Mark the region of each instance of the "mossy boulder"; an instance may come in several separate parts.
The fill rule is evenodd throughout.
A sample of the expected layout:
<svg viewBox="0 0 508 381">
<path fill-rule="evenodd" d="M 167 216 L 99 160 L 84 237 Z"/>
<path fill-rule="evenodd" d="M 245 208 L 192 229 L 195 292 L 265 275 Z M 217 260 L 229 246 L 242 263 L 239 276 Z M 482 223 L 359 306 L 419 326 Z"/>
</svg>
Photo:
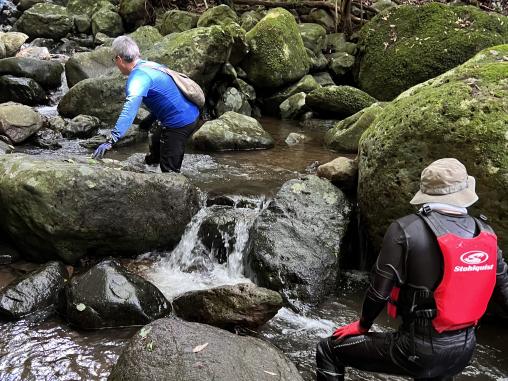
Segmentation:
<svg viewBox="0 0 508 381">
<path fill-rule="evenodd" d="M 329 86 L 316 89 L 309 93 L 306 100 L 307 105 L 314 111 L 326 115 L 333 114 L 340 117 L 348 117 L 376 102 L 375 99 L 366 93 L 356 88 L 349 86 Z"/>
<path fill-rule="evenodd" d="M 108 6 L 107 3 L 113 4 L 106 0 L 68 0 L 67 5 L 67 9 L 70 14 L 85 15 L 91 18 L 93 15 L 99 8 Z"/>
<path fill-rule="evenodd" d="M 6 52 L 6 57 L 14 56 L 16 53 L 29 37 L 27 34 L 19 32 L 10 32 L 6 33 L 0 32 L 0 42 L 4 44 Z"/>
<path fill-rule="evenodd" d="M 12 102 L 8 102 L 0 104 L 0 134 L 8 137 L 12 143 L 17 144 L 26 140 L 40 129 L 42 128 L 43 122 L 41 115 L 30 107 L 20 104 Z"/>
<path fill-rule="evenodd" d="M 335 23 L 334 19 L 331 14 L 327 11 L 323 9 L 319 9 L 315 8 L 316 9 L 312 9 L 309 13 L 309 18 L 310 22 L 319 24 L 320 25 L 324 27 L 327 31 L 331 31 L 335 29 Z"/>
<path fill-rule="evenodd" d="M 280 104 L 293 95 L 297 94 L 302 92 L 307 94 L 321 87 L 312 75 L 306 75 L 296 83 L 289 86 L 279 91 L 273 95 L 265 99 L 263 103 L 263 108 L 269 113 L 274 114 L 278 114 Z"/>
<path fill-rule="evenodd" d="M 142 55 L 147 51 L 151 49 L 157 43 L 161 41 L 163 37 L 160 33 L 157 28 L 152 26 L 146 25 L 138 28 L 133 32 L 128 35 L 137 43 L 139 48 Z"/>
<path fill-rule="evenodd" d="M 240 17 L 240 19 L 241 27 L 248 32 L 249 31 L 265 16 L 259 11 L 251 10 L 243 13 Z"/>
<path fill-rule="evenodd" d="M 302 23 L 297 25 L 305 47 L 311 50 L 316 54 L 321 52 L 321 50 L 325 48 L 326 36 L 326 32 L 325 28 L 318 24 L 312 23 Z"/>
<path fill-rule="evenodd" d="M 167 35 L 173 33 L 178 33 L 189 30 L 196 27 L 199 15 L 190 12 L 178 10 L 169 10 L 157 18 L 156 24 L 158 29 L 162 35 Z"/>
<path fill-rule="evenodd" d="M 61 75 L 63 71 L 63 67 L 59 62 L 51 61 L 45 61 L 29 58 L 11 57 L 0 60 L 0 75 L 11 75 L 19 77 L 25 77 L 34 79 L 38 83 L 45 88 L 51 89 L 59 87 L 61 84 Z"/>
<path fill-rule="evenodd" d="M 118 12 L 122 18 L 126 26 L 130 30 L 145 25 L 149 19 L 150 15 L 149 11 L 150 7 L 147 7 L 147 0 L 120 0 Z"/>
<path fill-rule="evenodd" d="M 508 42 L 508 17 L 493 13 L 489 14 L 473 6 L 453 6 L 432 2 L 421 6 L 405 5 L 389 9 L 375 17 L 360 29 L 360 44 L 359 67 L 357 75 L 359 87 L 379 100 L 390 100 L 410 87 L 434 77 L 466 61 L 483 48 Z"/>
<path fill-rule="evenodd" d="M 234 41 L 231 35 L 220 26 L 213 26 L 205 28 L 197 28 L 180 33 L 174 33 L 166 36 L 150 50 L 146 52 L 145 57 L 150 60 L 164 64 L 173 69 L 184 73 L 188 75 L 202 86 L 206 87 L 214 78 L 222 65 L 227 62 L 230 54 L 230 50 Z"/>
<path fill-rule="evenodd" d="M 108 36 L 113 37 L 119 36 L 124 33 L 123 24 L 121 16 L 117 13 L 113 11 L 106 8 L 103 8 L 93 14 L 91 21 L 92 21 L 92 32 L 94 36 L 98 33 L 103 33 Z"/>
<path fill-rule="evenodd" d="M 345 52 L 339 52 L 331 55 L 330 60 L 328 66 L 330 72 L 334 74 L 335 78 L 341 80 L 346 77 L 350 74 L 354 65 L 355 61 L 355 57 Z"/>
<path fill-rule="evenodd" d="M 60 258 L 67 263 L 73 263 L 84 255 L 130 255 L 164 247 L 170 248 L 179 241 L 186 225 L 199 208 L 198 190 L 181 174 L 150 174 L 130 172 L 115 164 L 105 165 L 91 159 L 48 159 L 20 154 L 0 155 L 0 212 L 2 216 L 0 226 L 10 237 L 22 254 L 36 261 L 43 261 L 53 258 Z"/>
<path fill-rule="evenodd" d="M 248 81 L 256 87 L 263 88 L 275 88 L 297 81 L 309 72 L 310 62 L 293 15 L 283 8 L 277 8 L 272 10 L 247 33 L 246 37 L 250 50 L 241 65 L 247 74 Z"/>
<path fill-rule="evenodd" d="M 301 117 L 308 109 L 305 101 L 306 97 L 306 93 L 301 92 L 291 96 L 279 105 L 280 110 L 280 114 L 282 119 L 297 119 Z"/>
<path fill-rule="evenodd" d="M 117 70 L 115 65 L 112 61 L 113 53 L 111 47 L 100 47 L 90 52 L 83 52 L 77 53 L 70 57 L 65 64 L 65 69 L 67 84 L 70 89 L 79 82 L 88 78 L 95 78 L 101 76 L 114 74 Z"/>
<path fill-rule="evenodd" d="M 59 114 L 69 119 L 81 114 L 89 115 L 98 117 L 102 122 L 109 123 L 113 123 L 119 115 L 125 99 L 125 78 L 119 75 L 107 77 L 89 78 L 81 81 L 72 87 L 62 98 L 57 107 Z"/>
<path fill-rule="evenodd" d="M 199 18 L 197 24 L 198 27 L 206 27 L 214 25 L 225 25 L 231 23 L 238 23 L 239 19 L 235 11 L 231 8 L 224 4 L 222 4 L 217 6 L 210 8 L 203 13 Z"/>
<path fill-rule="evenodd" d="M 207 122 L 192 136 L 193 143 L 198 149 L 216 151 L 239 150 L 244 150 L 265 149 L 273 147 L 274 142 L 270 134 L 263 129 L 261 125 L 256 119 L 230 111 L 225 113 L 215 120 Z"/>
<path fill-rule="evenodd" d="M 347 118 L 338 123 L 336 126 L 326 132 L 324 140 L 326 146 L 338 152 L 349 152 L 354 153 L 358 152 L 359 141 L 362 135 L 372 123 L 378 114 L 382 111 L 383 107 L 380 103 L 375 103 L 370 106 Z"/>
<path fill-rule="evenodd" d="M 433 161 L 445 157 L 455 157 L 465 165 L 469 173 L 476 178 L 479 200 L 472 208 L 472 214 L 484 213 L 499 237 L 499 243 L 506 254 L 508 247 L 508 198 L 506 190 L 508 186 L 508 151 L 506 147 L 508 132 L 508 67 L 506 60 L 508 53 L 508 45 L 501 45 L 483 50 L 464 64 L 424 83 L 407 90 L 385 107 L 360 140 L 359 182 L 358 199 L 363 220 L 376 251 L 386 228 L 392 221 L 415 210 L 408 203 L 418 189 L 421 170 Z"/>
<path fill-rule="evenodd" d="M 69 15 L 66 8 L 52 3 L 38 3 L 23 13 L 23 15 L 15 22 L 15 28 L 19 31 L 27 34 L 30 38 L 43 37 L 59 39 L 65 36 L 72 31 L 73 25 L 73 20 Z"/>
</svg>

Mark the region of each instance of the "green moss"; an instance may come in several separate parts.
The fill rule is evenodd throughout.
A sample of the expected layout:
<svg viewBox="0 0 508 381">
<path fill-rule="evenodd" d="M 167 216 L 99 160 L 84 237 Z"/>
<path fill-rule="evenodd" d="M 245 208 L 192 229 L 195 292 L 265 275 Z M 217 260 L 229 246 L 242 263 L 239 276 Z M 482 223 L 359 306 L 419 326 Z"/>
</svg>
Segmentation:
<svg viewBox="0 0 508 381">
<path fill-rule="evenodd" d="M 221 4 L 221 5 L 210 8 L 201 15 L 197 23 L 197 27 L 206 27 L 214 25 L 220 25 L 224 26 L 231 23 L 237 23 L 239 20 L 237 15 L 234 10 L 225 4 Z"/>
<path fill-rule="evenodd" d="M 508 200 L 505 189 L 508 185 L 508 153 L 507 146 L 508 122 L 508 87 L 499 78 L 508 78 L 508 68 L 502 57 L 506 47 L 498 50 L 494 48 L 487 49 L 462 66 L 405 93 L 389 104 L 362 136 L 360 143 L 360 175 L 358 193 L 362 214 L 375 245 L 379 245 L 385 229 L 391 221 L 412 211 L 409 201 L 417 190 L 421 170 L 432 161 L 445 157 L 455 157 L 465 164 L 468 170 L 477 180 L 477 189 L 480 199 L 476 209 L 487 215 L 506 250 L 508 243 Z"/>
<path fill-rule="evenodd" d="M 306 102 L 309 107 L 314 110 L 326 114 L 337 114 L 344 118 L 354 114 L 376 102 L 376 100 L 366 93 L 360 90 L 350 86 L 328 86 L 326 87 L 319 88 L 309 93 L 306 99 Z"/>
<path fill-rule="evenodd" d="M 434 77 L 464 62 L 480 50 L 487 47 L 508 41 L 508 18 L 501 15 L 489 14 L 470 6 L 449 6 L 437 3 L 429 3 L 419 7 L 411 6 L 402 6 L 390 9 L 380 14 L 362 28 L 360 35 L 360 48 L 361 54 L 358 77 L 360 87 L 378 99 L 390 100 L 409 87 Z"/>
</svg>

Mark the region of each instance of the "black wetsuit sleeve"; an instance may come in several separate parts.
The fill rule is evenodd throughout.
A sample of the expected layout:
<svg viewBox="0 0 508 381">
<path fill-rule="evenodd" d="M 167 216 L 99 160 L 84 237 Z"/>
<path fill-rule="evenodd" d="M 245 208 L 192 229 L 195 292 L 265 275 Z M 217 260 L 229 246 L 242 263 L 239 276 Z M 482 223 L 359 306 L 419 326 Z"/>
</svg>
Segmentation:
<svg viewBox="0 0 508 381">
<path fill-rule="evenodd" d="M 496 276 L 496 284 L 493 295 L 493 300 L 502 306 L 505 312 L 508 313 L 508 266 L 504 260 L 502 255 L 502 251 L 498 249 L 497 267 Z"/>
<path fill-rule="evenodd" d="M 406 240 L 404 232 L 398 223 L 394 222 L 390 226 L 385 234 L 381 250 L 373 270 L 371 281 L 364 300 L 360 322 L 361 326 L 365 328 L 370 328 L 376 318 L 385 306 L 389 298 L 392 289 L 400 278 L 403 270 L 404 256 L 406 249 Z"/>
</svg>

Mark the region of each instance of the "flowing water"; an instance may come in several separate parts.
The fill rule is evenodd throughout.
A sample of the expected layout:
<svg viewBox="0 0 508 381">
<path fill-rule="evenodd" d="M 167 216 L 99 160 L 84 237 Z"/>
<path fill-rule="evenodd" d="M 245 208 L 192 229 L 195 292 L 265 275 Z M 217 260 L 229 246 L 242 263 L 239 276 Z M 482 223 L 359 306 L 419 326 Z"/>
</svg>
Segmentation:
<svg viewBox="0 0 508 381">
<path fill-rule="evenodd" d="M 184 160 L 183 173 L 208 194 L 209 204 L 221 203 L 219 196 L 228 196 L 228 203 L 233 206 L 235 217 L 234 244 L 230 244 L 232 238 L 226 235 L 222 237 L 227 250 L 227 261 L 218 261 L 216 252 L 207 249 L 200 239 L 199 231 L 202 223 L 214 210 L 213 206 L 203 206 L 188 226 L 179 244 L 171 252 L 148 252 L 133 260 L 122 260 L 127 267 L 150 280 L 170 299 L 188 291 L 251 281 L 245 277 L 242 258 L 248 239 L 249 230 L 255 219 L 284 182 L 301 174 L 315 170 L 316 162 L 326 162 L 336 157 L 335 153 L 322 148 L 322 131 L 303 130 L 309 139 L 305 144 L 289 147 L 283 142 L 289 132 L 301 132 L 297 126 L 272 119 L 262 119 L 262 124 L 274 137 L 277 146 L 271 150 L 214 154 L 210 156 L 190 151 Z M 0 380 L 105 380 L 125 344 L 139 327 L 99 330 L 91 332 L 76 331 L 56 317 L 41 321 L 36 315 L 28 320 L 0 323 Z M 306 380 L 313 380 L 314 350 L 317 340 L 330 334 L 334 328 L 358 318 L 367 277 L 364 273 L 352 272 L 343 278 L 340 294 L 315 307 L 303 305 L 298 313 L 284 308 L 256 334 L 260 337 L 275 344 L 295 363 Z M 456 380 L 508 380 L 508 328 L 484 325 L 480 330 L 477 350 L 473 361 Z M 56 156 L 90 155 L 90 151 L 79 146 L 78 141 L 66 141 L 63 148 L 50 154 Z M 146 143 L 113 151 L 109 157 L 122 160 L 145 151 Z M 351 371 L 348 375 L 349 380 L 404 380 L 405 378 Z M 15 267 L 0 267 L 0 288 L 15 276 Z M 380 331 L 393 329 L 395 324 L 382 315 L 373 329 Z M 49 153 L 27 145 L 23 151 L 33 154 Z M 157 171 L 156 167 L 149 167 L 150 171 Z"/>
</svg>

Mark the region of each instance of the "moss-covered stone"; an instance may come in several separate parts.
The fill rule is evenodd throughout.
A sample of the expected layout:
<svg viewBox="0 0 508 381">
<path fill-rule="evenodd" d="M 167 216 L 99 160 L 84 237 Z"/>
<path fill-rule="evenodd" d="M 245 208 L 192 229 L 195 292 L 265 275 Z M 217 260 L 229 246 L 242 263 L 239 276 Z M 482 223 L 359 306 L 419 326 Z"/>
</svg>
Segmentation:
<svg viewBox="0 0 508 381">
<path fill-rule="evenodd" d="M 18 31 L 25 33 L 32 38 L 43 37 L 59 39 L 65 36 L 72 31 L 73 25 L 73 20 L 70 18 L 66 8 L 61 6 L 49 3 L 38 3 L 31 8 L 24 12 L 22 16 L 16 21 L 15 26 Z"/>
<path fill-rule="evenodd" d="M 334 74 L 336 78 L 342 78 L 348 75 L 351 71 L 355 62 L 355 57 L 347 53 L 343 52 L 334 53 L 330 58 L 329 65 L 330 71 Z"/>
<path fill-rule="evenodd" d="M 24 33 L 18 32 L 10 32 L 6 33 L 0 32 L 0 42 L 4 44 L 5 48 L 5 54 L 7 57 L 14 56 L 20 48 L 29 37 L 29 36 Z"/>
<path fill-rule="evenodd" d="M 331 31 L 335 29 L 335 23 L 334 19 L 330 14 L 329 12 L 323 9 L 319 9 L 315 8 L 316 9 L 312 9 L 309 13 L 309 18 L 311 22 L 316 23 L 324 27 L 327 31 Z M 340 8 L 340 4 L 338 4 L 339 10 Z M 340 0 L 339 3 L 341 2 Z"/>
<path fill-rule="evenodd" d="M 162 35 L 165 35 L 173 33 L 178 33 L 189 30 L 196 27 L 199 15 L 189 12 L 178 10 L 169 10 L 157 18 L 156 25 Z"/>
<path fill-rule="evenodd" d="M 222 4 L 217 6 L 210 8 L 203 13 L 199 18 L 197 25 L 199 27 L 206 27 L 214 25 L 220 25 L 224 26 L 230 23 L 238 23 L 239 21 L 238 17 L 235 11 L 231 8 L 224 4 Z"/>
<path fill-rule="evenodd" d="M 98 9 L 98 7 L 104 7 L 106 3 L 111 3 L 106 0 L 68 0 L 67 5 L 67 9 L 70 14 L 82 14 L 87 15 L 90 19 Z"/>
<path fill-rule="evenodd" d="M 303 115 L 308 109 L 305 102 L 306 97 L 306 93 L 301 92 L 291 96 L 279 105 L 280 110 L 280 114 L 282 119 L 297 119 Z"/>
<path fill-rule="evenodd" d="M 497 14 L 490 14 L 471 6 L 450 6 L 433 2 L 420 6 L 406 5 L 390 9 L 376 16 L 361 29 L 359 46 L 361 51 L 359 69 L 357 74 L 359 87 L 380 100 L 391 100 L 403 91 L 430 78 L 434 77 L 468 60 L 478 51 L 489 46 L 506 43 L 508 39 L 508 17 Z"/>
<path fill-rule="evenodd" d="M 8 102 L 0 104 L 0 134 L 8 137 L 11 142 L 15 144 L 23 142 L 35 133 L 42 127 L 43 123 L 41 115 L 30 107 L 20 104 L 12 102 Z"/>
<path fill-rule="evenodd" d="M 228 59 L 230 53 L 230 49 L 234 41 L 229 33 L 219 26 L 214 26 L 206 28 L 197 28 L 180 33 L 175 33 L 166 36 L 150 50 L 146 52 L 145 57 L 150 60 L 164 64 L 173 69 L 187 74 L 201 85 L 205 87 L 211 82 L 220 68 Z"/>
<path fill-rule="evenodd" d="M 106 8 L 103 8 L 93 14 L 92 19 L 92 32 L 94 36 L 98 33 L 103 33 L 111 37 L 115 37 L 123 34 L 124 32 L 123 24 L 122 19 L 119 14 L 113 11 Z"/>
<path fill-rule="evenodd" d="M 246 35 L 250 50 L 241 65 L 247 74 L 249 82 L 260 88 L 275 88 L 295 81 L 307 74 L 310 64 L 306 51 L 295 20 L 292 14 L 280 7 L 272 10 L 252 29 Z"/>
<path fill-rule="evenodd" d="M 360 138 L 372 123 L 376 117 L 382 110 L 382 105 L 378 103 L 375 103 L 370 106 L 345 119 L 340 122 L 326 133 L 324 139 L 326 146 L 339 152 L 357 152 Z"/>
<path fill-rule="evenodd" d="M 305 75 L 301 80 L 294 84 L 278 92 L 270 97 L 266 98 L 263 103 L 263 107 L 268 113 L 273 114 L 278 114 L 280 104 L 293 95 L 297 94 L 302 92 L 306 94 L 310 93 L 312 91 L 321 87 L 312 75 Z"/>
<path fill-rule="evenodd" d="M 321 52 L 325 48 L 326 38 L 326 32 L 325 28 L 318 24 L 312 23 L 302 23 L 297 25 L 305 47 L 311 50 L 316 54 Z"/>
<path fill-rule="evenodd" d="M 118 12 L 124 21 L 126 26 L 129 30 L 133 30 L 130 28 L 136 28 L 145 25 L 150 17 L 149 11 L 150 7 L 147 7 L 147 3 L 146 0 L 120 0 L 119 8 Z"/>
<path fill-rule="evenodd" d="M 152 26 L 142 26 L 138 28 L 132 33 L 128 34 L 137 44 L 139 48 L 142 55 L 147 51 L 151 49 L 154 45 L 162 40 L 163 36 L 159 33 L 158 29 Z"/>
<path fill-rule="evenodd" d="M 306 100 L 307 104 L 312 110 L 322 114 L 335 114 L 341 117 L 347 117 L 352 115 L 376 102 L 376 100 L 365 92 L 350 86 L 329 86 L 319 88 L 309 93 Z"/>
<path fill-rule="evenodd" d="M 264 16 L 261 12 L 252 10 L 245 12 L 242 14 L 240 19 L 241 27 L 248 32 L 249 31 L 261 20 Z"/>
<path fill-rule="evenodd" d="M 499 238 L 499 243 L 506 254 L 508 247 L 508 198 L 506 190 L 508 186 L 508 152 L 507 148 L 508 126 L 508 67 L 504 57 L 508 56 L 508 45 L 501 45 L 483 50 L 464 64 L 422 84 L 409 89 L 388 105 L 361 138 L 360 151 L 358 199 L 363 220 L 376 250 L 385 230 L 391 221 L 413 211 L 409 201 L 418 189 L 421 170 L 433 161 L 445 157 L 454 157 L 463 162 L 470 174 L 476 178 L 479 201 L 473 208 L 473 214 L 480 212 L 487 215 Z"/>
</svg>

